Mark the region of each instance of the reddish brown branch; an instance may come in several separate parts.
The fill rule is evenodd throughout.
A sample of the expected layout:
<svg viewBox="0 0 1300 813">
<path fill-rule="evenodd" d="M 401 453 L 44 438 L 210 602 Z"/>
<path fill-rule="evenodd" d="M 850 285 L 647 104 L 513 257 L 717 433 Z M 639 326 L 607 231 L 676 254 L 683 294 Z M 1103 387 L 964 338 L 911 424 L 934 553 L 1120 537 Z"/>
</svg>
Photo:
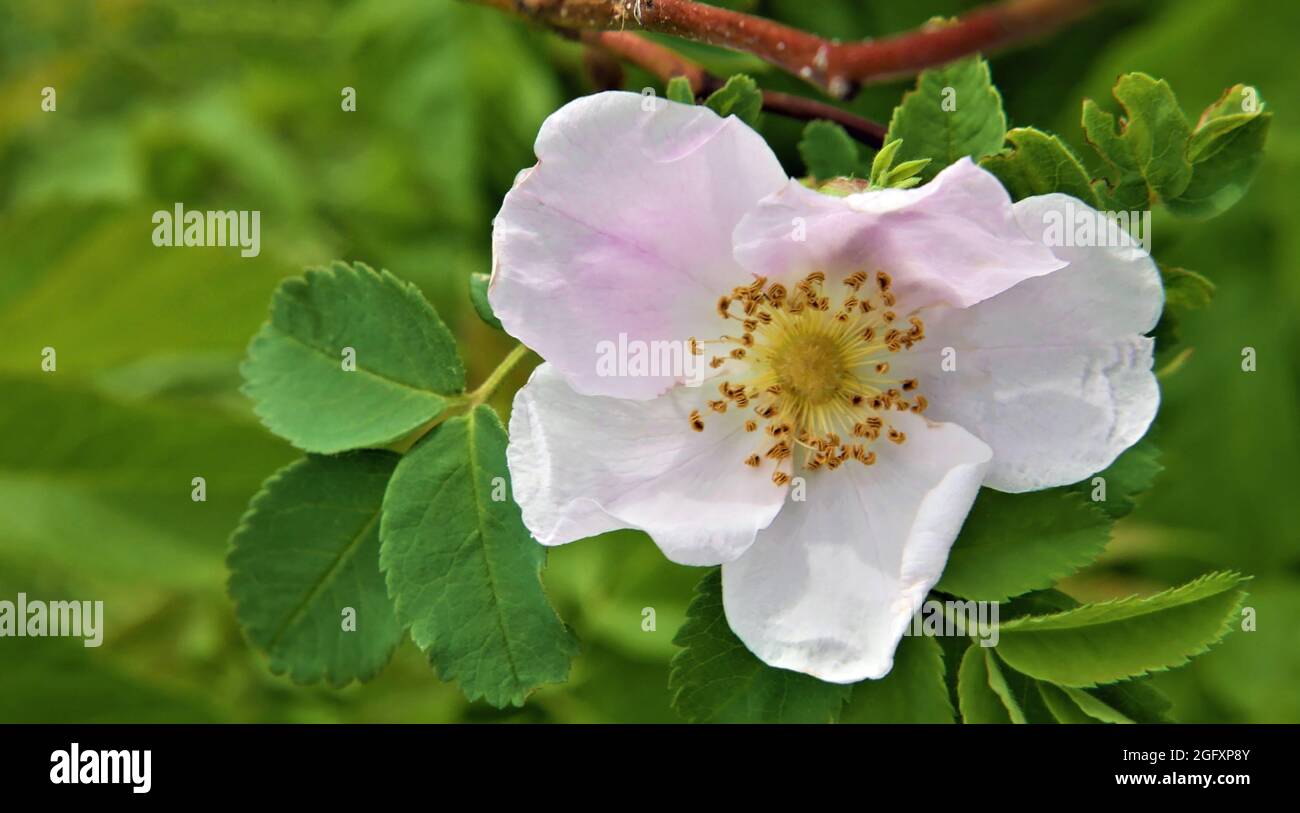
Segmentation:
<svg viewBox="0 0 1300 813">
<path fill-rule="evenodd" d="M 842 44 L 759 17 L 685 0 L 473 0 L 559 28 L 613 31 L 636 29 L 658 32 L 753 54 L 826 90 L 838 98 L 848 98 L 864 83 L 906 75 L 976 52 L 988 52 L 1051 32 L 1079 19 L 1099 6 L 1104 0 L 1007 0 L 975 10 L 951 23 L 927 26 L 914 31 L 877 40 Z"/>
<path fill-rule="evenodd" d="M 672 50 L 639 35 L 627 32 L 611 32 L 585 31 L 580 34 L 580 40 L 590 47 L 599 49 L 638 66 L 665 81 L 677 75 L 688 79 L 695 96 L 702 98 L 723 84 L 722 80 L 706 72 L 701 66 Z M 834 106 L 795 95 L 772 91 L 763 91 L 763 110 L 801 120 L 827 119 L 840 124 L 855 138 L 874 147 L 881 146 L 887 129 L 881 124 L 855 115 Z"/>
</svg>

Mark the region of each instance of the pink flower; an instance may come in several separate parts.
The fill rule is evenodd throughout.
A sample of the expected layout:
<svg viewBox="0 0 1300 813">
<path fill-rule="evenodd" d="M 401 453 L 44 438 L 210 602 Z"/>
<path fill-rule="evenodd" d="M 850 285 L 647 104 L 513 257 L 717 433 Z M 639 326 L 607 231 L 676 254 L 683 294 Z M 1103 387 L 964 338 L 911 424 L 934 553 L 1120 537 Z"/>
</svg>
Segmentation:
<svg viewBox="0 0 1300 813">
<path fill-rule="evenodd" d="M 541 543 L 554 546 L 622 527 L 647 531 L 669 559 L 687 565 L 722 565 L 725 613 L 734 632 L 763 662 L 838 683 L 887 675 L 901 634 L 937 579 L 980 485 L 1017 493 L 1076 482 L 1104 468 L 1144 434 L 1159 405 L 1149 332 L 1163 307 L 1156 265 L 1140 247 L 1054 247 L 1043 236 L 1066 210 L 1101 217 L 1076 199 L 1050 194 L 1013 203 L 995 177 L 963 159 L 920 188 L 829 197 L 788 179 L 763 139 L 735 118 L 721 119 L 706 108 L 605 92 L 569 104 L 545 121 L 536 143 L 539 161 L 510 191 L 495 222 L 491 303 L 506 329 L 546 359 L 516 397 L 510 424 L 509 467 L 525 523 Z M 670 369 L 639 376 L 601 375 L 599 352 L 621 334 L 629 341 L 677 342 L 698 352 L 709 378 L 698 388 Z"/>
</svg>

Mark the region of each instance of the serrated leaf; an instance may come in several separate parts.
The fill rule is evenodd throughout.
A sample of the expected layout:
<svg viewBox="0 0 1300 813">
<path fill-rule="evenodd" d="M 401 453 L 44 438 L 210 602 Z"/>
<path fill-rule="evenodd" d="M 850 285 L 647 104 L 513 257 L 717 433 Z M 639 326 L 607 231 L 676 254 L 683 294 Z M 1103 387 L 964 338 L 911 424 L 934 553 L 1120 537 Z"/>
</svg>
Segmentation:
<svg viewBox="0 0 1300 813">
<path fill-rule="evenodd" d="M 496 706 L 522 705 L 529 692 L 543 684 L 565 682 L 578 644 L 549 603 L 540 580 L 546 550 L 529 536 L 510 493 L 505 454 L 507 434 L 492 408 L 480 404 L 471 413 L 444 421 L 401 459 L 383 502 L 381 565 L 400 620 L 409 626 L 413 641 L 426 651 L 443 680 L 456 680 L 470 700 L 481 698 Z"/>
<path fill-rule="evenodd" d="M 860 154 L 856 143 L 841 126 L 833 122 L 822 120 L 814 120 L 805 127 L 798 149 L 808 174 L 821 181 L 837 177 L 857 175 L 860 171 Z"/>
<path fill-rule="evenodd" d="M 945 676 L 945 662 L 940 644 L 934 636 L 904 636 L 895 652 L 893 669 L 882 679 L 863 681 L 853 686 L 851 698 L 840 720 L 847 723 L 953 723 L 955 712 L 950 702 Z"/>
<path fill-rule="evenodd" d="M 832 722 L 838 719 L 851 691 L 850 686 L 827 683 L 804 674 L 768 666 L 751 654 L 730 629 L 723 610 L 721 571 L 715 568 L 704 576 L 687 611 L 687 620 L 674 638 L 674 643 L 684 648 L 672 659 L 668 684 L 674 708 L 691 722 Z"/>
<path fill-rule="evenodd" d="M 1037 688 L 1046 707 L 1056 722 L 1063 724 L 1099 724 L 1099 720 L 1087 714 L 1066 694 L 1066 690 L 1048 683 L 1035 682 Z"/>
<path fill-rule="evenodd" d="M 489 274 L 480 272 L 475 272 L 470 275 L 469 286 L 469 293 L 471 302 L 479 318 L 486 324 L 499 330 L 504 330 L 502 324 L 496 316 L 490 304 L 487 293 L 491 278 Z"/>
<path fill-rule="evenodd" d="M 1169 714 L 1173 703 L 1146 679 L 1136 679 L 1107 685 L 1085 690 L 1136 723 L 1162 723 L 1173 722 Z"/>
<path fill-rule="evenodd" d="M 1060 489 L 1011 495 L 983 488 L 952 549 L 937 589 L 970 599 L 998 601 L 1036 589 L 1045 588 L 1097 559 L 1109 539 L 1110 520 L 1083 496 Z"/>
<path fill-rule="evenodd" d="M 1009 665 L 1024 674 L 1063 686 L 1090 687 L 1181 665 L 1225 636 L 1245 594 L 1239 587 L 1245 579 L 1234 573 L 1216 573 L 1147 598 L 1131 598 L 1083 606 L 1050 615 L 1018 617 L 1000 624 L 998 653 Z"/>
<path fill-rule="evenodd" d="M 1084 714 L 1103 723 L 1124 724 L 1131 724 L 1135 722 L 1108 704 L 1084 690 L 1068 687 L 1059 687 L 1061 692 L 1065 694 Z"/>
<path fill-rule="evenodd" d="M 966 155 L 978 160 L 1001 149 L 1006 131 L 1006 120 L 1000 95 L 992 83 L 987 61 L 975 56 L 924 71 L 919 75 L 915 90 L 907 93 L 893 112 L 885 142 L 903 139 L 897 160 L 934 159 L 919 174 L 927 182 L 941 170 Z"/>
<path fill-rule="evenodd" d="M 730 115 L 734 115 L 752 128 L 757 128 L 763 104 L 763 98 L 757 84 L 751 77 L 741 74 L 737 74 L 729 78 L 725 85 L 714 92 L 705 100 L 705 105 L 724 118 Z"/>
<path fill-rule="evenodd" d="M 1112 92 L 1124 110 L 1125 121 L 1121 127 L 1112 115 L 1103 111 L 1089 99 L 1084 102 L 1083 126 L 1088 140 L 1113 171 L 1110 200 L 1125 209 L 1146 208 L 1153 199 L 1169 200 L 1183 193 L 1192 178 L 1192 168 L 1186 154 L 1186 146 L 1192 132 L 1168 83 L 1142 73 L 1131 73 L 1120 77 Z"/>
<path fill-rule="evenodd" d="M 1208 306 L 1212 300 L 1216 286 L 1208 279 L 1199 273 L 1181 268 L 1162 265 L 1159 268 L 1165 293 L 1165 306 L 1183 310 L 1199 309 Z"/>
<path fill-rule="evenodd" d="M 388 444 L 443 412 L 452 396 L 464 389 L 464 371 L 452 336 L 417 289 L 385 271 L 379 274 L 363 264 L 336 263 L 284 281 L 273 296 L 270 320 L 251 341 L 241 371 L 246 383 L 243 391 L 255 401 L 255 411 L 270 430 L 308 452 L 329 453 Z M 349 347 L 355 354 L 355 370 L 347 369 L 345 353 Z"/>
<path fill-rule="evenodd" d="M 1036 724 L 1057 722 L 1055 718 L 1048 709 L 1039 689 L 1040 683 L 1010 668 L 999 660 L 994 648 L 985 648 L 985 657 L 990 687 L 1003 703 L 1012 721 L 1018 724 Z"/>
<path fill-rule="evenodd" d="M 1099 509 L 1116 520 L 1130 513 L 1136 505 L 1136 498 L 1149 489 L 1163 469 L 1159 461 L 1160 451 L 1148 437 L 1143 439 L 1120 455 L 1108 468 L 1069 488 L 1083 495 Z M 1104 499 L 1092 501 L 1093 494 L 1100 495 L 1099 487 L 1093 483 L 1099 477 L 1104 481 Z"/>
<path fill-rule="evenodd" d="M 1252 95 L 1247 95 L 1248 88 L 1238 84 L 1204 112 L 1187 145 L 1187 156 L 1192 165 L 1192 177 L 1186 188 L 1176 197 L 1167 201 L 1170 211 L 1183 217 L 1206 218 L 1218 215 L 1237 203 L 1244 195 L 1260 164 L 1271 121 L 1271 113 L 1263 112 L 1262 103 Z"/>
<path fill-rule="evenodd" d="M 1059 192 L 1078 198 L 1094 208 L 1101 208 L 1101 202 L 1084 167 L 1069 149 L 1057 137 L 1032 128 L 1017 128 L 1007 132 L 1006 139 L 1011 145 L 1006 150 L 981 158 L 980 165 L 997 176 L 1015 201 L 1032 196 Z"/>
<path fill-rule="evenodd" d="M 251 641 L 270 656 L 272 670 L 303 684 L 324 679 L 336 687 L 375 676 L 387 663 L 402 634 L 378 567 L 380 510 L 384 492 L 398 460 L 397 454 L 369 450 L 335 457 L 308 456 L 274 473 L 254 499 L 233 536 L 227 563 L 230 570 L 229 589 L 240 622 Z M 344 612 L 354 611 L 355 629 L 344 629 Z"/>
<path fill-rule="evenodd" d="M 963 722 L 970 724 L 1001 723 L 1012 723 L 1013 719 L 1001 699 L 991 686 L 987 657 L 987 649 L 977 644 L 973 644 L 966 649 L 960 664 L 958 680 L 959 706 Z"/>
<path fill-rule="evenodd" d="M 671 101 L 691 105 L 695 105 L 695 97 L 689 80 L 682 76 L 675 76 L 670 79 L 666 86 L 666 97 Z"/>
</svg>

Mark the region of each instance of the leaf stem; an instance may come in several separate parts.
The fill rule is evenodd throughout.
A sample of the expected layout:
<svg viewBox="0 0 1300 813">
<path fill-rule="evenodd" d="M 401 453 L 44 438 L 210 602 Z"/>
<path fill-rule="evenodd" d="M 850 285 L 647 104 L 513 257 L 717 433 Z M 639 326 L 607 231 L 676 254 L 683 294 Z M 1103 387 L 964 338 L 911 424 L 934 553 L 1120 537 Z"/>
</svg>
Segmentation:
<svg viewBox="0 0 1300 813">
<path fill-rule="evenodd" d="M 511 371 L 528 353 L 529 349 L 520 343 L 505 357 L 481 385 L 469 394 L 469 405 L 471 409 L 487 400 Z"/>
<path fill-rule="evenodd" d="M 471 412 L 490 397 L 506 377 L 529 352 L 528 348 L 520 343 L 511 350 L 479 387 L 469 392 L 447 398 L 447 406 L 442 412 L 401 439 L 386 447 L 403 455 L 438 425 L 448 419 Z"/>
</svg>

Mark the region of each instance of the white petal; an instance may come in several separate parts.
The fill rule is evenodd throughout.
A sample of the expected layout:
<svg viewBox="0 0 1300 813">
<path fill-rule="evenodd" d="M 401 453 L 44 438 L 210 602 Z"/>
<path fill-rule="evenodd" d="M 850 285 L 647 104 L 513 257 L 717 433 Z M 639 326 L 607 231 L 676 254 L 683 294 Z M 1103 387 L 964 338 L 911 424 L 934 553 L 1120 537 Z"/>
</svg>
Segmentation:
<svg viewBox="0 0 1300 813">
<path fill-rule="evenodd" d="M 535 143 L 539 164 L 510 190 L 493 225 L 494 270 L 488 298 L 507 331 L 549 360 L 580 393 L 652 399 L 683 378 L 670 375 L 612 378 L 597 375 L 598 343 L 620 339 L 687 341 L 690 337 L 714 338 L 726 330 L 714 310 L 718 297 L 753 279 L 732 259 L 731 233 L 743 214 L 788 179 L 764 139 L 733 116 L 723 120 L 706 107 L 684 105 L 624 92 L 608 92 L 577 99 L 546 120 Z"/>
<path fill-rule="evenodd" d="M 527 527 L 543 545 L 557 545 L 623 527 L 646 530 L 670 560 L 687 565 L 714 565 L 736 558 L 751 545 L 758 530 L 767 526 L 781 507 L 786 489 L 771 482 L 771 464 L 760 470 L 745 466 L 743 461 L 758 449 L 762 435 L 743 431 L 744 412 L 735 408 L 721 415 L 704 408 L 704 401 L 715 396 L 702 388 L 678 387 L 650 402 L 579 394 L 569 387 L 552 364 L 542 364 L 516 396 L 510 421 L 510 438 L 507 454 L 515 495 Z M 692 431 L 688 415 L 699 408 L 707 425 L 703 432 Z"/>
<path fill-rule="evenodd" d="M 1052 247 L 1056 255 L 1070 264 L 1064 269 L 1023 282 L 1004 293 L 966 309 L 925 313 L 926 339 L 911 352 L 900 354 L 894 368 L 899 375 L 914 375 L 929 403 L 928 417 L 958 423 L 985 441 L 995 452 L 985 485 L 1005 491 L 1022 492 L 1077 482 L 1105 468 L 1145 434 L 1158 408 L 1159 390 L 1152 369 L 1153 341 L 1141 335 L 1155 326 L 1164 302 L 1158 270 L 1144 249 L 1129 247 Z M 1016 204 L 1016 215 L 1027 233 L 1040 237 L 1046 212 L 1096 212 L 1064 194 L 1028 198 Z M 944 369 L 944 348 L 952 348 L 955 369 Z"/>
<path fill-rule="evenodd" d="M 731 628 L 754 654 L 770 665 L 806 673 L 830 682 L 845 683 L 884 676 L 892 667 L 893 653 L 905 628 L 941 574 L 951 546 L 975 498 L 991 453 L 987 446 L 958 426 L 932 423 L 911 413 L 898 413 L 889 419 L 909 437 L 900 447 L 884 441 L 872 445 L 879 459 L 869 468 L 850 460 L 836 471 L 817 471 L 807 479 L 806 502 L 791 501 L 745 554 L 722 568 L 724 608 Z"/>
<path fill-rule="evenodd" d="M 885 271 L 892 276 L 900 307 L 904 312 L 940 303 L 963 307 L 991 297 L 1027 278 L 1049 273 L 1064 264 L 1039 242 L 1028 238 L 1017 223 L 1009 196 L 993 175 L 964 159 L 941 171 L 930 183 L 913 190 L 886 190 L 835 198 L 809 190 L 793 180 L 742 220 L 735 233 L 737 259 L 754 273 L 785 281 L 817 269 L 828 272 Z"/>
</svg>

